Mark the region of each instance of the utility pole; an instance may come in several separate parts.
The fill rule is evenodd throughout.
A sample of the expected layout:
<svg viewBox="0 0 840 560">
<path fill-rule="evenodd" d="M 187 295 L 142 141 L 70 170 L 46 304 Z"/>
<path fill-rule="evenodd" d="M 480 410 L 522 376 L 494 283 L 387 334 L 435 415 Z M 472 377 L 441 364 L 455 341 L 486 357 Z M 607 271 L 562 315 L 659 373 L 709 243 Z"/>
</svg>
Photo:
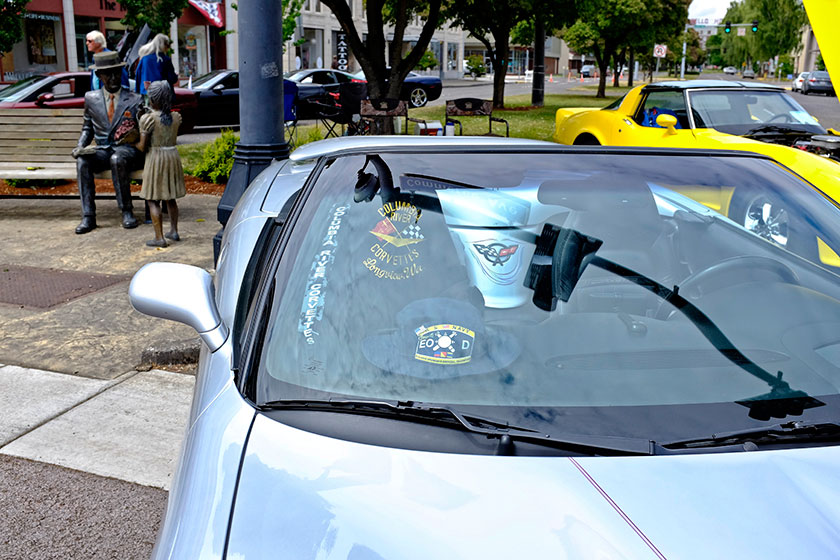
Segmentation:
<svg viewBox="0 0 840 560">
<path fill-rule="evenodd" d="M 545 82 L 544 78 L 545 68 L 545 24 L 541 17 L 538 15 L 535 22 L 534 64 L 532 92 L 532 105 L 538 107 L 544 106 L 544 98 Z"/>
<path fill-rule="evenodd" d="M 284 137 L 282 6 L 280 0 L 250 0 L 238 3 L 238 11 L 239 89 L 240 139 L 235 148 L 233 168 L 217 209 L 217 216 L 222 228 L 214 238 L 214 259 L 218 259 L 223 231 L 233 209 L 251 181 L 275 159 L 286 159 L 289 155 L 289 146 Z"/>
</svg>

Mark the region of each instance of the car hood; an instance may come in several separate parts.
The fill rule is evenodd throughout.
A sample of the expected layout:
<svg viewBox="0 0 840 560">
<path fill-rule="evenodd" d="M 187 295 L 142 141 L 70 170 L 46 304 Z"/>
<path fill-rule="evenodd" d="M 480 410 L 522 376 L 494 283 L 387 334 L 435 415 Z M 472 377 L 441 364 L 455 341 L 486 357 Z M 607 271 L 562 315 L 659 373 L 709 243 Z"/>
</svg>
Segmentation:
<svg viewBox="0 0 840 560">
<path fill-rule="evenodd" d="M 840 558 L 840 449 L 830 448 L 646 457 L 576 458 L 501 457 L 431 453 L 372 446 L 330 438 L 295 429 L 257 415 L 243 461 L 228 544 L 228 558 L 364 559 L 493 558 Z"/>
</svg>

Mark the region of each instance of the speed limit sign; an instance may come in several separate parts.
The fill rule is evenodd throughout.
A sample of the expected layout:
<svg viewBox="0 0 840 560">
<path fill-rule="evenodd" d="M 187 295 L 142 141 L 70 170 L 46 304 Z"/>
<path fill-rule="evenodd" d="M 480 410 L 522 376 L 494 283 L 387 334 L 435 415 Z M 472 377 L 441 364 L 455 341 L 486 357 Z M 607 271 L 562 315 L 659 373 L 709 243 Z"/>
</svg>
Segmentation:
<svg viewBox="0 0 840 560">
<path fill-rule="evenodd" d="M 655 44 L 654 47 L 653 56 L 656 58 L 662 58 L 666 57 L 667 50 L 667 46 L 663 44 Z"/>
</svg>

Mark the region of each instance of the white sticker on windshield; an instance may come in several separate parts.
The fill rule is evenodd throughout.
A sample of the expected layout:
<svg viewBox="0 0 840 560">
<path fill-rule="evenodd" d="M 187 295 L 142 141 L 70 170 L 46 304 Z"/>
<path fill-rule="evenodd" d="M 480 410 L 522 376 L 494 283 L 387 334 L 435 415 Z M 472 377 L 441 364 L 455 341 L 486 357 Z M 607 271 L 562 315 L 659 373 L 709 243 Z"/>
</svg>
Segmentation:
<svg viewBox="0 0 840 560">
<path fill-rule="evenodd" d="M 791 111 L 790 113 L 792 117 L 796 119 L 799 123 L 804 124 L 816 125 L 819 123 L 810 114 L 805 111 Z"/>
</svg>

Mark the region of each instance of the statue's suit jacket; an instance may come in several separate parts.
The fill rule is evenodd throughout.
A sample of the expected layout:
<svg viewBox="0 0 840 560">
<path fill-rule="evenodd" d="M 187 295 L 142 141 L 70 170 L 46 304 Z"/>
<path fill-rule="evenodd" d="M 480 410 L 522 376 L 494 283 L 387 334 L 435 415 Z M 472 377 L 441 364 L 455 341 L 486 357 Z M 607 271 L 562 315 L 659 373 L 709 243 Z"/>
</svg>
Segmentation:
<svg viewBox="0 0 840 560">
<path fill-rule="evenodd" d="M 114 145 L 114 133 L 124 118 L 133 118 L 139 127 L 139 119 L 143 112 L 143 97 L 122 87 L 118 94 L 117 101 L 115 105 L 114 117 L 113 121 L 108 121 L 106 101 L 102 90 L 87 91 L 85 95 L 84 118 L 81 134 L 78 145 L 82 147 L 89 145 L 91 140 L 95 140 L 98 146 L 109 146 Z"/>
</svg>

